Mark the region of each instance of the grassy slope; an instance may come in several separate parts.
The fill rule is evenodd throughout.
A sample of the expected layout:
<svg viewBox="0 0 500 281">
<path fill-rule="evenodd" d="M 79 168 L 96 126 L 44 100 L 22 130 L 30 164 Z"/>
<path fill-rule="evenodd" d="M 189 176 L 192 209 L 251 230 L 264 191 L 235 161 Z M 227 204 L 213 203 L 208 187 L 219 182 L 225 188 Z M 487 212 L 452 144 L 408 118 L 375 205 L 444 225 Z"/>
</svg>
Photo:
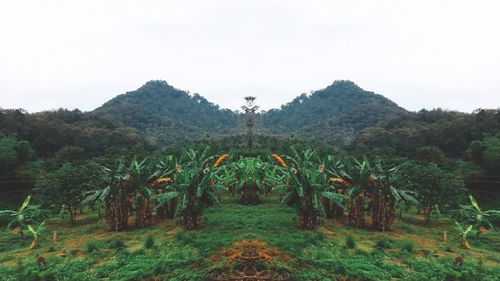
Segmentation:
<svg viewBox="0 0 500 281">
<path fill-rule="evenodd" d="M 352 278 L 346 280 L 495 280 L 500 274 L 500 235 L 494 232 L 486 233 L 480 243 L 474 241 L 472 250 L 461 250 L 459 237 L 454 232 L 452 223 L 446 219 L 442 219 L 431 227 L 424 226 L 413 216 L 398 221 L 392 232 L 382 233 L 352 228 L 335 221 L 329 221 L 316 231 L 302 231 L 297 229 L 294 209 L 279 206 L 273 199 L 258 206 L 242 206 L 229 199 L 222 204 L 206 210 L 203 231 L 184 232 L 172 221 L 161 222 L 148 228 L 117 233 L 109 232 L 106 225 L 93 214 L 83 217 L 77 226 L 71 226 L 59 219 L 51 220 L 43 238 L 41 249 L 27 250 L 30 240 L 22 241 L 13 233 L 5 232 L 0 234 L 0 280 L 146 280 L 158 276 L 165 280 L 204 280 L 208 274 L 225 266 L 226 259 L 224 250 L 232 249 L 235 242 L 243 240 L 258 240 L 266 243 L 264 247 L 277 253 L 279 258 L 272 259 L 273 267 L 292 273 L 299 280 L 333 280 L 343 277 Z M 454 258 L 464 253 L 464 265 L 459 271 L 454 264 Z M 37 254 L 45 257 L 48 264 L 39 269 L 36 260 Z M 144 244 L 149 236 L 154 237 L 154 245 L 148 248 Z M 441 242 L 443 230 L 449 231 L 448 243 Z M 59 235 L 59 242 L 52 242 L 52 233 L 56 228 Z M 355 247 L 351 249 L 345 244 L 348 237 L 352 237 Z"/>
</svg>

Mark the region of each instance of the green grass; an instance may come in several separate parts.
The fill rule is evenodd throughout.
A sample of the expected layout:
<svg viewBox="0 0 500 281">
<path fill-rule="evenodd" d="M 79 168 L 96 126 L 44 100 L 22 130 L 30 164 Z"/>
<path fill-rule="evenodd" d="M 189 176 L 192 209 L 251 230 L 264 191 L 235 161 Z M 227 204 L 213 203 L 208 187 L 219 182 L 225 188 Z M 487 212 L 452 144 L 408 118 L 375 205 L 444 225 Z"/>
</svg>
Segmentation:
<svg viewBox="0 0 500 281">
<path fill-rule="evenodd" d="M 273 260 L 273 269 L 291 272 L 296 280 L 335 280 L 343 278 L 350 280 L 496 280 L 500 275 L 499 236 L 498 232 L 486 232 L 480 241 L 472 241 L 473 250 L 460 249 L 460 237 L 454 232 L 452 223 L 445 219 L 428 227 L 418 221 L 422 219 L 414 216 L 396 223 L 393 231 L 384 233 L 376 232 L 369 229 L 357 229 L 335 221 L 324 221 L 322 226 L 313 232 L 298 229 L 295 209 L 281 206 L 271 199 L 264 200 L 263 204 L 255 206 L 244 206 L 237 204 L 235 200 L 226 198 L 223 204 L 204 210 L 203 230 L 188 232 L 184 231 L 172 220 L 142 229 L 131 229 L 118 233 L 110 231 L 103 220 L 98 220 L 94 213 L 79 218 L 79 223 L 73 226 L 57 217 L 49 221 L 39 249 L 27 250 L 31 239 L 20 240 L 18 236 L 9 232 L 0 232 L 0 280 L 142 280 L 158 277 L 162 280 L 205 280 L 211 271 L 224 268 L 224 262 L 212 258 L 234 247 L 233 243 L 244 240 L 258 240 L 266 243 L 266 247 L 286 257 L 285 261 Z M 464 254 L 464 265 L 460 268 L 455 268 L 454 257 Z M 46 257 L 47 265 L 40 268 L 36 261 L 37 255 Z M 51 239 L 53 229 L 59 232 L 59 240 L 55 243 Z M 443 230 L 449 232 L 449 240 L 446 244 L 441 239 Z"/>
</svg>

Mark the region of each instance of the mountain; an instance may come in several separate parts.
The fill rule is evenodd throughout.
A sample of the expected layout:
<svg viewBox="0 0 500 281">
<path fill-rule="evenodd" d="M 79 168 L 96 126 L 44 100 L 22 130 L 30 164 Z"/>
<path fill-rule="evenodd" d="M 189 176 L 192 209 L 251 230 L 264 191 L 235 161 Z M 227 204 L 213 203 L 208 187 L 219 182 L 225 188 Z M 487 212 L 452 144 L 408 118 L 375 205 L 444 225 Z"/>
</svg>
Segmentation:
<svg viewBox="0 0 500 281">
<path fill-rule="evenodd" d="M 324 89 L 316 91 L 310 95 L 302 94 L 279 109 L 275 109 L 257 114 L 257 121 L 256 133 L 261 134 L 288 136 L 292 134 L 309 141 L 328 143 L 341 146 L 351 143 L 360 132 L 369 127 L 373 127 L 382 121 L 406 115 L 407 111 L 388 99 L 372 92 L 365 91 L 352 82 L 348 81 L 337 81 Z M 148 82 L 137 90 L 120 95 L 112 99 L 93 111 L 92 114 L 118 121 L 124 125 L 139 130 L 151 144 L 161 146 L 171 143 L 178 143 L 201 138 L 207 134 L 216 135 L 228 135 L 241 130 L 243 126 L 242 115 L 227 109 L 221 109 L 198 94 L 191 95 L 187 92 L 174 88 L 166 82 L 157 80 Z"/>
<path fill-rule="evenodd" d="M 225 133 L 229 130 L 237 127 L 238 115 L 229 109 L 221 109 L 216 105 L 207 101 L 204 97 L 197 94 L 191 95 L 187 92 L 174 88 L 164 81 L 153 80 L 148 82 L 137 90 L 117 96 L 92 112 L 93 114 L 122 122 L 126 126 L 135 128 L 144 134 L 149 142 L 155 145 L 163 146 L 170 143 L 179 143 L 201 138 L 205 133 Z"/>
<path fill-rule="evenodd" d="M 375 126 L 383 121 L 407 115 L 407 111 L 383 96 L 362 89 L 351 81 L 336 81 L 331 85 L 310 95 L 303 94 L 297 97 L 291 102 L 278 109 L 271 110 L 262 115 L 262 126 L 274 133 L 283 132 L 296 134 L 301 138 L 317 143 L 328 143 L 338 146 L 343 146 L 349 143 L 364 129 Z"/>
</svg>

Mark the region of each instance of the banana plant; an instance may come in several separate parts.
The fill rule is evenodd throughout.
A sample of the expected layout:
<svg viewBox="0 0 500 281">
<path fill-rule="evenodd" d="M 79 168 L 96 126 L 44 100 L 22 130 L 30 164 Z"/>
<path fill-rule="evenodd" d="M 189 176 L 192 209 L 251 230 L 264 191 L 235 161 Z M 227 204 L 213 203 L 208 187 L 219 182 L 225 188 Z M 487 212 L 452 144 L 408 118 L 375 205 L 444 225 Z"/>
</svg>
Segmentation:
<svg viewBox="0 0 500 281">
<path fill-rule="evenodd" d="M 369 186 L 372 179 L 371 166 L 366 158 L 361 161 L 353 158 L 345 162 L 346 164 L 343 170 L 339 171 L 340 175 L 339 176 L 348 180 L 351 185 L 346 194 L 348 198 L 348 202 L 345 204 L 348 211 L 348 222 L 356 227 L 363 227 L 365 224 L 365 215 L 368 208 L 368 200 Z"/>
<path fill-rule="evenodd" d="M 0 217 L 5 217 L 8 222 L 6 226 L 7 229 L 13 229 L 20 235 L 21 239 L 24 239 L 24 232 L 29 225 L 38 222 L 43 219 L 43 215 L 42 211 L 38 205 L 30 205 L 31 196 L 27 196 L 23 202 L 18 210 L 0 210 Z"/>
<path fill-rule="evenodd" d="M 282 198 L 281 203 L 297 208 L 300 227 L 306 229 L 315 229 L 319 224 L 319 217 L 325 214 L 321 200 L 323 196 L 336 200 L 336 194 L 329 191 L 323 166 L 316 151 L 311 149 L 307 149 L 300 153 L 293 147 L 290 147 L 292 156 L 284 156 L 285 160 L 276 155 L 272 155 L 278 164 L 274 167 L 279 170 L 279 179 L 274 181 L 279 183 L 273 191 L 282 193 Z"/>
<path fill-rule="evenodd" d="M 347 200 L 347 191 L 352 185 L 352 183 L 346 180 L 343 172 L 344 166 L 344 162 L 335 160 L 333 156 L 329 155 L 325 157 L 323 164 L 323 168 L 328 178 L 329 188 L 324 193 L 330 196 L 323 196 L 323 207 L 325 211 L 327 218 L 332 218 L 341 219 L 344 214 L 345 205 Z"/>
<path fill-rule="evenodd" d="M 470 249 L 472 248 L 468 240 L 468 236 L 471 231 L 473 227 L 473 225 L 468 225 L 467 227 L 463 227 L 460 223 L 456 222 L 455 221 L 457 233 L 458 232 L 461 235 L 462 239 L 462 246 L 466 249 Z"/>
<path fill-rule="evenodd" d="M 252 205 L 260 203 L 260 195 L 268 193 L 270 185 L 265 176 L 269 166 L 268 164 L 261 161 L 260 157 L 241 157 L 237 162 L 233 163 L 229 166 L 233 173 L 233 177 L 229 178 L 228 185 L 231 190 L 239 195 L 239 203 Z"/>
<path fill-rule="evenodd" d="M 130 193 L 132 207 L 135 211 L 135 216 L 136 226 L 140 228 L 144 227 L 148 223 L 152 223 L 152 211 L 151 200 L 153 196 L 153 190 L 150 185 L 152 181 L 158 178 L 157 174 L 156 165 L 147 158 L 139 162 L 134 158 L 131 162 L 125 177 L 128 178 L 131 189 Z"/>
<path fill-rule="evenodd" d="M 220 165 L 229 155 L 223 155 L 214 162 L 216 156 L 208 156 L 209 149 L 208 145 L 205 149 L 199 150 L 189 149 L 185 150 L 179 162 L 175 179 L 172 184 L 173 188 L 172 192 L 165 196 L 164 200 L 175 197 L 179 197 L 179 202 L 177 206 L 175 216 L 182 216 L 182 224 L 186 230 L 192 230 L 201 228 L 201 215 L 203 208 L 219 202 L 217 194 L 221 191 L 228 189 L 220 183 L 216 181 L 218 173 L 221 171 Z"/>
<path fill-rule="evenodd" d="M 45 221 L 41 222 L 35 229 L 32 225 L 28 225 L 28 229 L 31 233 L 33 236 L 33 240 L 29 248 L 32 249 L 39 247 L 39 238 L 45 229 Z"/>
<path fill-rule="evenodd" d="M 95 177 L 92 180 L 90 184 L 96 189 L 85 194 L 88 195 L 82 200 L 81 205 L 86 205 L 90 204 L 94 205 L 99 204 L 104 204 L 106 221 L 113 231 L 122 231 L 128 227 L 129 205 L 129 200 L 131 193 L 132 187 L 130 183 L 130 177 L 123 161 L 118 160 L 114 168 L 110 168 L 97 164 L 97 169 Z"/>
<path fill-rule="evenodd" d="M 365 212 L 370 211 L 372 222 L 372 227 L 380 231 L 385 231 L 390 229 L 396 217 L 395 211 L 397 202 L 402 201 L 413 204 L 419 204 L 410 192 L 405 190 L 405 187 L 409 185 L 405 180 L 401 172 L 405 167 L 407 163 L 389 168 L 383 165 L 382 160 L 376 160 L 373 165 L 365 158 L 361 161 L 353 158 L 346 170 L 342 173 L 352 185 L 347 194 L 350 198 L 349 215 L 350 222 L 357 227 L 362 227 L 365 223 Z"/>
<path fill-rule="evenodd" d="M 381 160 L 377 160 L 375 163 L 373 179 L 371 182 L 371 200 L 372 198 L 371 206 L 372 226 L 379 231 L 385 231 L 390 229 L 395 220 L 396 216 L 395 212 L 397 203 L 402 201 L 411 204 L 416 205 L 419 203 L 410 192 L 405 189 L 410 185 L 405 179 L 401 171 L 406 168 L 407 162 L 390 168 L 385 166 Z"/>
<path fill-rule="evenodd" d="M 496 210 L 489 210 L 483 211 L 479 206 L 477 202 L 473 196 L 469 196 L 470 205 L 461 205 L 461 208 L 456 212 L 455 216 L 457 220 L 461 223 L 466 224 L 471 226 L 471 230 L 474 230 L 476 234 L 476 239 L 480 239 L 480 234 L 486 232 L 490 230 L 495 230 L 494 226 L 490 220 L 496 216 L 500 216 L 500 211 Z"/>
<path fill-rule="evenodd" d="M 177 175 L 178 170 L 180 169 L 176 159 L 173 155 L 169 155 L 162 159 L 158 161 L 160 162 L 156 165 L 157 169 L 157 173 L 155 175 L 155 180 L 149 184 L 154 190 L 154 194 L 153 199 L 156 203 L 155 211 L 156 210 L 157 217 L 171 219 L 174 217 L 178 202 L 178 193 L 173 186 L 172 183 Z"/>
</svg>

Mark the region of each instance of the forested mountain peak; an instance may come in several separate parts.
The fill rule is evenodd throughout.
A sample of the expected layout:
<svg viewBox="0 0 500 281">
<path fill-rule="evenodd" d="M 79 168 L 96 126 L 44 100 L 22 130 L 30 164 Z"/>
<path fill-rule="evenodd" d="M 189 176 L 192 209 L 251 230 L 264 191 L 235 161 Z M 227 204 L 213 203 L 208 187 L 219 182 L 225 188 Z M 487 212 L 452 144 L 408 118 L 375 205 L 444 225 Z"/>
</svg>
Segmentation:
<svg viewBox="0 0 500 281">
<path fill-rule="evenodd" d="M 333 142 L 341 146 L 350 142 L 365 128 L 374 126 L 383 121 L 404 115 L 408 112 L 385 97 L 362 89 L 352 81 L 338 80 L 323 89 L 300 95 L 279 109 L 273 109 L 259 114 L 259 119 L 257 129 L 270 134 L 295 134 L 308 140 L 312 135 L 324 141 Z M 188 139 L 199 138 L 207 133 L 224 134 L 229 134 L 242 127 L 241 114 L 227 109 L 222 109 L 217 105 L 210 102 L 200 95 L 177 89 L 162 80 L 151 80 L 136 90 L 117 96 L 92 112 L 104 117 L 122 122 L 126 126 L 133 127 L 144 133 L 149 141 L 154 144 L 160 144 L 182 141 Z"/>
<path fill-rule="evenodd" d="M 343 145 L 349 142 L 363 129 L 374 126 L 382 121 L 405 115 L 407 111 L 383 96 L 364 90 L 353 82 L 344 80 L 337 80 L 327 87 L 313 92 L 309 95 L 303 94 L 297 97 L 291 102 L 284 105 L 279 109 L 270 110 L 262 116 L 263 126 L 274 132 L 285 132 L 296 131 L 301 136 L 308 138 L 314 135 L 315 139 Z"/>
<path fill-rule="evenodd" d="M 192 94 L 175 88 L 162 80 L 151 80 L 136 90 L 117 96 L 93 111 L 93 113 L 122 122 L 125 125 L 135 128 L 144 133 L 152 144 L 159 145 L 166 145 L 172 142 L 183 142 L 189 139 L 197 139 L 206 132 L 222 132 L 237 127 L 237 114 L 227 109 L 221 109 L 198 94 Z"/>
</svg>

